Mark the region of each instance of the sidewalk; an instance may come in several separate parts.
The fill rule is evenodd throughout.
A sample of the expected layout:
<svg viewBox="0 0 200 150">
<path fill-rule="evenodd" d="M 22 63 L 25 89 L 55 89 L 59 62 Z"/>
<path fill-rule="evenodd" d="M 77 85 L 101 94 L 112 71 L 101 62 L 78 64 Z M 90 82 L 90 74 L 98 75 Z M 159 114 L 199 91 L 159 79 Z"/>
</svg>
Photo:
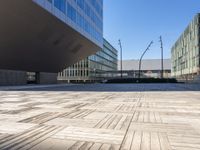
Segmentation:
<svg viewBox="0 0 200 150">
<path fill-rule="evenodd" d="M 16 89 L 33 88 L 44 88 L 49 87 L 56 88 L 56 90 L 49 88 L 45 91 L 41 90 L 7 91 L 0 91 L 0 149 L 5 150 L 9 149 L 16 150 L 63 150 L 72 149 L 99 150 L 191 150 L 195 150 L 200 149 L 200 91 L 189 91 L 183 87 L 188 85 L 165 84 L 161 85 L 157 84 L 117 84 L 119 85 L 111 84 L 73 85 L 64 84 L 62 85 L 41 85 L 23 86 L 11 87 Z M 132 91 L 128 92 L 117 92 L 123 89 L 132 87 Z M 116 89 L 111 92 L 98 92 L 103 87 L 105 91 L 109 89 Z M 97 90 L 97 92 L 90 92 L 86 90 L 91 88 Z M 72 87 L 78 92 L 68 91 Z M 135 90 L 139 89 L 147 90 L 142 92 Z M 56 91 L 58 86 L 63 86 Z M 167 87 L 170 91 L 164 91 Z M 67 92 L 63 89 L 65 85 Z M 85 91 L 79 91 L 83 88 Z M 163 91 L 155 91 L 159 89 Z"/>
<path fill-rule="evenodd" d="M 40 88 L 47 88 L 60 87 L 69 86 L 73 84 L 53 84 L 39 85 L 33 84 L 31 85 L 26 85 L 12 86 L 0 86 L 0 91 L 15 90 L 17 90 L 29 89 L 38 88 L 36 89 Z"/>
</svg>

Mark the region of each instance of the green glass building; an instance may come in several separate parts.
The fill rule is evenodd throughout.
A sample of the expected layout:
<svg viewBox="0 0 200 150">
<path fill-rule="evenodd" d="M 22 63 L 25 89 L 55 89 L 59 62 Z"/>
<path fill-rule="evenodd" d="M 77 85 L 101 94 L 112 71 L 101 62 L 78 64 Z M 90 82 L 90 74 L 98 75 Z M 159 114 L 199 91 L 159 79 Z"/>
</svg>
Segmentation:
<svg viewBox="0 0 200 150">
<path fill-rule="evenodd" d="M 177 41 L 172 48 L 171 52 L 172 62 L 172 76 L 178 78 L 178 79 L 191 80 L 197 77 L 200 73 L 200 55 L 199 57 L 200 49 L 200 35 L 199 37 L 200 31 L 200 14 L 197 14 L 189 25 L 184 32 Z"/>
</svg>

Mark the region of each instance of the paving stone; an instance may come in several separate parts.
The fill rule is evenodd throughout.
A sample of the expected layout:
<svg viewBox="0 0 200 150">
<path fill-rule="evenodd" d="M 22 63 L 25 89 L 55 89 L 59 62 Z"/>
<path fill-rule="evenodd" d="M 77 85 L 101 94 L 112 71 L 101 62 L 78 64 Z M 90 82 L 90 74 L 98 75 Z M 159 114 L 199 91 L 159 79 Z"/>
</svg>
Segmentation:
<svg viewBox="0 0 200 150">
<path fill-rule="evenodd" d="M 179 85 L 169 84 L 165 85 L 161 84 L 137 85 L 132 84 L 110 85 L 95 84 L 93 85 L 85 85 L 85 92 L 82 88 L 79 92 L 79 85 L 73 85 L 73 89 L 77 87 L 76 91 L 70 91 L 70 86 L 59 86 L 32 90 L 8 91 L 0 91 L 0 149 L 5 150 L 64 150 L 68 149 L 93 150 L 168 150 L 195 150 L 200 149 L 200 93 L 197 88 L 197 85 L 193 86 Z"/>
</svg>

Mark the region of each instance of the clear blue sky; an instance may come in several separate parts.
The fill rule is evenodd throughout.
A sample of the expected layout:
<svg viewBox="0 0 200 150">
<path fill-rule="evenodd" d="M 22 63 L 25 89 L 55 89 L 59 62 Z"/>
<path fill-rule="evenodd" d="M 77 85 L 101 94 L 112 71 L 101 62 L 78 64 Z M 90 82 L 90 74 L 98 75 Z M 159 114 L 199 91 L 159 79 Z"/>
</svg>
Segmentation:
<svg viewBox="0 0 200 150">
<path fill-rule="evenodd" d="M 120 38 L 122 42 L 123 50 L 123 59 L 139 59 L 139 58 L 152 39 L 154 42 L 154 44 L 144 57 L 146 58 L 160 58 L 160 49 L 159 36 L 162 35 L 164 44 L 164 51 L 165 58 L 170 58 L 171 53 L 170 52 L 172 46 L 196 14 L 200 11 L 200 0 L 104 0 L 104 37 L 119 50 L 118 39 Z"/>
</svg>

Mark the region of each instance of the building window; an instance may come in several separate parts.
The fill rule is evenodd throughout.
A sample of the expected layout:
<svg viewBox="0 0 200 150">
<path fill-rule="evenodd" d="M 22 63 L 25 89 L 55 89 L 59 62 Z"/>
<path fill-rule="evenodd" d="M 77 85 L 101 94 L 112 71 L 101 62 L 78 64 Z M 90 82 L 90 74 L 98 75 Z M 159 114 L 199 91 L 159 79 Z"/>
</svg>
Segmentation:
<svg viewBox="0 0 200 150">
<path fill-rule="evenodd" d="M 67 5 L 67 15 L 72 21 L 76 23 L 76 18 L 77 14 L 76 16 L 76 11 L 68 2 Z"/>
<path fill-rule="evenodd" d="M 66 12 L 66 1 L 64 0 L 54 0 L 54 6 L 64 13 Z"/>
</svg>

